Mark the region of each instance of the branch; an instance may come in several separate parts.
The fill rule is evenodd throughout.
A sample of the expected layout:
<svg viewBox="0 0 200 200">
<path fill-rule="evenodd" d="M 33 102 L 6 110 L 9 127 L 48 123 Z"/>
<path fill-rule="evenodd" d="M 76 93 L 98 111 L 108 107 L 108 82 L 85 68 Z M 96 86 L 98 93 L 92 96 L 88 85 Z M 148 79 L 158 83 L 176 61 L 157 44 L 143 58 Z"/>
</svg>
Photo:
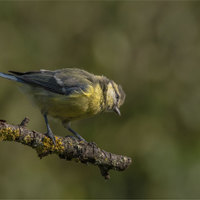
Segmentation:
<svg viewBox="0 0 200 200">
<path fill-rule="evenodd" d="M 122 171 L 126 169 L 132 162 L 131 158 L 125 156 L 113 154 L 105 151 L 99 148 L 95 143 L 91 143 L 80 141 L 74 137 L 66 136 L 68 137 L 63 137 L 55 136 L 56 141 L 56 145 L 54 145 L 50 138 L 43 134 L 35 131 L 27 130 L 26 126 L 30 119 L 26 118 L 18 125 L 13 125 L 9 124 L 4 120 L 0 120 L 0 141 L 14 141 L 31 147 L 36 150 L 39 157 L 42 158 L 50 154 L 56 154 L 62 159 L 70 160 L 74 159 L 75 161 L 87 164 L 90 163 L 99 167 L 102 176 L 106 179 L 110 179 L 109 170 L 114 169 L 112 170 Z"/>
</svg>

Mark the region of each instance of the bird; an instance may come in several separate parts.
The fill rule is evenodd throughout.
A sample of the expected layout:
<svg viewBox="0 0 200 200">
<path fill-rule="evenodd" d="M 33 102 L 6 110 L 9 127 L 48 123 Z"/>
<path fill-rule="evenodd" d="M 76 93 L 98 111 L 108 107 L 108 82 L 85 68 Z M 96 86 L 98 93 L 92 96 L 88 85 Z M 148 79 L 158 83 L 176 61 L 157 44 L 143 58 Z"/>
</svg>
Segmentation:
<svg viewBox="0 0 200 200">
<path fill-rule="evenodd" d="M 52 141 L 55 146 L 56 142 L 55 137 L 50 127 L 48 120 L 48 116 L 55 118 L 60 120 L 65 128 L 75 135 L 76 138 L 81 141 L 86 141 L 85 139 L 71 128 L 71 122 L 77 120 L 88 118 L 103 112 L 114 112 L 120 116 L 121 114 L 119 108 L 124 102 L 126 96 L 121 86 L 117 84 L 113 81 L 102 75 L 95 75 L 79 68 L 62 68 L 64 69 L 50 70 L 46 70 L 42 69 L 37 71 L 20 72 L 14 71 L 8 71 L 8 73 L 4 73 L 0 72 L 0 77 L 21 83 L 20 87 L 24 93 L 28 94 L 36 105 L 40 108 L 41 114 L 43 115 L 47 130 L 46 134 Z"/>
</svg>

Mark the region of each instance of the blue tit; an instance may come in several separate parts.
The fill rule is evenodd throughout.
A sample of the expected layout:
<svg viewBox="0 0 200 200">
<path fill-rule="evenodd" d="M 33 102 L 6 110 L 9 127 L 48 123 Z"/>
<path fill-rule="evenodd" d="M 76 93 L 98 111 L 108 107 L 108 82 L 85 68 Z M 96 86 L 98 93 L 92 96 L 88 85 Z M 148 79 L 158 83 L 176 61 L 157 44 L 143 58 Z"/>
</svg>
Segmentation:
<svg viewBox="0 0 200 200">
<path fill-rule="evenodd" d="M 76 68 L 66 68 L 53 71 L 48 70 L 32 71 L 23 73 L 21 72 L 9 71 L 9 73 L 0 73 L 0 77 L 4 78 L 21 83 L 21 87 L 23 91 L 29 95 L 33 100 L 35 104 L 39 107 L 44 117 L 47 129 L 47 136 L 52 139 L 52 140 L 55 145 L 55 138 L 50 128 L 47 117 L 48 115 L 61 120 L 64 126 L 71 132 L 80 140 L 84 140 L 81 136 L 72 129 L 71 130 L 70 122 L 72 121 L 90 117 L 102 112 L 107 111 L 113 111 L 119 115 L 120 115 L 120 107 L 124 102 L 125 98 L 125 94 L 121 86 L 110 80 L 104 76 L 100 76 L 92 74 L 84 70 Z"/>
</svg>

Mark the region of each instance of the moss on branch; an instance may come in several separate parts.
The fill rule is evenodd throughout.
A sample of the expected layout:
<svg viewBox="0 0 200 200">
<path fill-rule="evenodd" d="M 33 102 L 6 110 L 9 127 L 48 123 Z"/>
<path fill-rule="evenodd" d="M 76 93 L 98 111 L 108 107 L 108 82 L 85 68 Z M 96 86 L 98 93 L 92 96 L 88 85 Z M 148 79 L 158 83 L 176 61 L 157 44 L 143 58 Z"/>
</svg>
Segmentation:
<svg viewBox="0 0 200 200">
<path fill-rule="evenodd" d="M 61 159 L 72 160 L 72 159 L 79 162 L 87 164 L 90 163 L 99 167 L 100 169 L 101 175 L 105 177 L 106 180 L 110 178 L 109 174 L 109 170 L 114 169 L 112 170 L 122 171 L 126 169 L 130 165 L 132 161 L 130 157 L 119 155 L 114 154 L 105 151 L 99 148 L 95 143 L 91 143 L 80 141 L 74 137 L 63 137 L 55 136 L 56 144 L 55 146 L 49 137 L 48 138 L 45 134 L 34 131 L 29 130 L 25 127 L 29 121 L 28 118 L 25 118 L 20 125 L 13 125 L 9 124 L 4 120 L 0 120 L 0 141 L 11 141 L 18 142 L 25 145 L 29 146 L 36 150 L 37 154 L 41 158 L 50 154 L 57 154 Z"/>
</svg>

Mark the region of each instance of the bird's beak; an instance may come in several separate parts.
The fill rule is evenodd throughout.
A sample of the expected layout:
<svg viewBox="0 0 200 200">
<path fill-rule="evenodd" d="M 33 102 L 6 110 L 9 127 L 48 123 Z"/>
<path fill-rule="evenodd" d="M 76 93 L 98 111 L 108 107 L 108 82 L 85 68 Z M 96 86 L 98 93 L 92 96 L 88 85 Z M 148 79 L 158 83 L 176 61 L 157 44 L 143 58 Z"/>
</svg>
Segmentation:
<svg viewBox="0 0 200 200">
<path fill-rule="evenodd" d="M 117 115 L 121 116 L 121 114 L 119 109 L 116 105 L 116 108 L 115 106 L 113 110 Z"/>
</svg>

